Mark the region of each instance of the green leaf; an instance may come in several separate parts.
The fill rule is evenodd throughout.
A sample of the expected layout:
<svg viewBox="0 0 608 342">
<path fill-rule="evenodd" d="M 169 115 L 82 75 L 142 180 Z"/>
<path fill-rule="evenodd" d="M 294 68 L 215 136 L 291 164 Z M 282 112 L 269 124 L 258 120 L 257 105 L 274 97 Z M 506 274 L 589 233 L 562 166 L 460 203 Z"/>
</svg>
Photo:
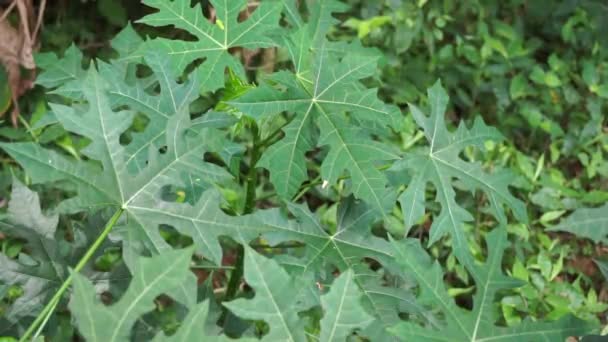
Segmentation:
<svg viewBox="0 0 608 342">
<path fill-rule="evenodd" d="M 189 309 L 191 310 L 181 323 L 178 331 L 174 334 L 170 336 L 163 334 L 159 334 L 154 338 L 153 342 L 194 342 L 203 340 L 212 342 L 221 341 L 229 341 L 231 340 L 223 336 L 213 336 L 206 333 L 203 323 L 207 321 L 209 315 L 210 301 L 206 300 Z"/>
<path fill-rule="evenodd" d="M 19 285 L 25 292 L 14 302 L 4 314 L 4 318 L 10 322 L 2 327 L 8 329 L 26 317 L 35 316 L 46 302 L 59 287 L 68 275 L 68 267 L 76 263 L 84 253 L 90 238 L 86 236 L 78 229 L 74 228 L 73 233 L 75 241 L 70 242 L 66 241 L 62 234 L 56 234 L 59 217 L 55 214 L 47 216 L 41 211 L 39 196 L 14 178 L 10 202 L 8 208 L 8 217 L 6 221 L 0 223 L 0 231 L 14 238 L 19 238 L 25 241 L 24 248 L 28 254 L 22 254 L 15 260 L 10 258 L 6 255 L 0 253 L 0 281 L 10 285 Z M 82 273 L 96 281 L 110 281 L 124 277 L 121 269 L 114 270 L 115 275 L 96 271 L 91 267 L 86 267 Z M 5 333 L 5 329 L 0 329 L 0 333 Z M 93 228 L 90 233 L 95 234 Z M 103 247 L 108 247 L 107 242 Z M 96 252 L 95 257 L 100 255 Z"/>
<path fill-rule="evenodd" d="M 158 296 L 178 286 L 185 281 L 190 271 L 188 267 L 192 254 L 192 249 L 185 249 L 166 252 L 150 258 L 140 257 L 132 270 L 133 278 L 127 290 L 117 302 L 107 307 L 96 298 L 96 291 L 92 284 L 83 276 L 77 273 L 73 274 L 74 278 L 74 292 L 70 307 L 80 333 L 89 341 L 102 341 L 107 342 L 128 341 L 134 324 L 141 316 L 155 308 L 154 300 Z"/>
<path fill-rule="evenodd" d="M 548 229 L 550 231 L 559 231 L 571 233 L 579 237 L 591 239 L 594 243 L 608 243 L 608 204 L 604 204 L 602 207 L 594 208 L 582 208 L 576 210 L 566 218 L 561 221 L 558 225 L 553 226 Z"/>
<path fill-rule="evenodd" d="M 556 220 L 564 214 L 566 212 L 563 210 L 558 210 L 554 211 L 550 211 L 545 213 L 540 217 L 539 221 L 544 224 L 548 223 L 552 221 Z"/>
<path fill-rule="evenodd" d="M 513 100 L 527 96 L 530 92 L 530 87 L 526 79 L 522 74 L 518 74 L 511 80 L 510 87 L 510 95 Z"/>
<path fill-rule="evenodd" d="M 329 292 L 321 297 L 322 306 L 326 310 L 321 323 L 321 332 L 320 341 L 344 341 L 345 338 L 352 333 L 353 329 L 364 329 L 375 319 L 364 310 L 361 304 L 362 294 L 358 287 L 354 283 L 354 272 L 349 270 L 335 279 Z"/>
<path fill-rule="evenodd" d="M 306 284 L 308 279 L 305 275 L 292 277 L 276 261 L 264 257 L 247 247 L 245 254 L 245 280 L 255 291 L 255 296 L 251 299 L 242 298 L 223 304 L 240 317 L 253 320 L 262 320 L 269 324 L 270 332 L 264 336 L 264 340 L 273 341 L 307 341 L 304 331 L 303 321 L 298 316 L 298 312 L 308 309 L 308 304 L 297 300 L 310 284 Z M 321 323 L 320 341 L 342 341 L 356 329 L 363 329 L 375 319 L 366 312 L 361 303 L 362 293 L 354 283 L 354 271 L 347 270 L 332 283 L 330 292 L 320 297 L 324 315 Z"/>
<path fill-rule="evenodd" d="M 419 302 L 440 309 L 445 321 L 439 330 L 421 326 L 411 322 L 401 322 L 389 330 L 394 334 L 405 341 L 452 341 L 456 342 L 473 341 L 561 341 L 571 336 L 579 336 L 590 332 L 595 328 L 592 324 L 569 316 L 556 322 L 540 323 L 527 320 L 513 327 L 503 327 L 495 325 L 498 319 L 494 305 L 495 297 L 499 291 L 515 288 L 523 284 L 519 281 L 504 276 L 501 269 L 503 253 L 508 243 L 504 229 L 496 229 L 487 236 L 488 255 L 484 265 L 466 265 L 468 270 L 475 281 L 476 291 L 473 297 L 473 309 L 469 310 L 459 307 L 449 295 L 444 283 L 443 271 L 438 263 L 432 261 L 416 240 L 393 241 L 393 247 L 397 261 L 402 268 L 403 272 L 414 277 L 420 289 Z"/>
<path fill-rule="evenodd" d="M 393 206 L 393 194 L 387 187 L 385 175 L 377 169 L 378 162 L 396 159 L 398 155 L 387 146 L 371 139 L 368 127 L 377 127 L 384 129 L 397 126 L 400 116 L 398 108 L 386 105 L 376 97 L 376 89 L 367 89 L 360 83 L 361 79 L 373 76 L 376 72 L 377 57 L 373 52 L 354 45 L 344 46 L 322 41 L 310 51 L 311 39 L 308 26 L 304 26 L 290 36 L 286 42 L 291 60 L 295 65 L 295 73 L 282 71 L 275 74 L 264 84 L 230 103 L 240 111 L 259 121 L 284 112 L 293 113 L 291 121 L 284 129 L 285 136 L 267 150 L 258 164 L 270 171 L 271 180 L 281 198 L 289 199 L 297 192 L 301 184 L 308 179 L 305 154 L 317 146 L 327 146 L 329 151 L 321 166 L 321 177 L 330 184 L 335 184 L 345 171 L 349 172 L 352 183 L 352 190 L 356 197 L 366 201 L 380 212 L 385 213 Z"/>
<path fill-rule="evenodd" d="M 55 233 L 58 221 L 58 215 L 45 216 L 42 212 L 38 195 L 30 190 L 15 178 L 8 209 L 8 221 L 0 223 L 0 229 L 3 233 L 26 239 L 26 246 L 31 248 L 32 253 L 30 257 L 38 262 L 38 265 L 31 265 L 10 258 L 4 254 L 0 253 L 0 280 L 7 285 L 19 285 L 24 289 L 24 293 L 4 314 L 6 319 L 13 324 L 17 323 L 21 318 L 34 315 L 41 309 L 46 299 L 52 295 L 52 290 L 56 288 L 56 283 L 62 280 L 65 276 L 66 269 L 65 258 L 60 252 L 59 241 L 55 241 Z"/>
<path fill-rule="evenodd" d="M 203 160 L 205 152 L 221 150 L 225 145 L 222 135 L 203 124 L 191 125 L 189 107 L 199 83 L 194 74 L 193 79 L 180 84 L 176 83 L 176 76 L 167 69 L 167 61 L 163 56 L 151 55 L 146 58 L 160 85 L 160 94 L 148 94 L 141 85 L 127 86 L 120 82 L 121 70 L 100 63 L 101 74 L 91 67 L 86 78 L 79 84 L 88 105 L 70 107 L 52 104 L 53 111 L 66 130 L 87 138 L 92 142 L 81 152 L 90 160 L 75 160 L 32 143 L 5 143 L 0 146 L 24 167 L 35 183 L 54 183 L 63 187 L 69 182 L 69 189 L 76 189 L 76 195 L 60 203 L 57 208 L 61 212 L 73 213 L 112 206 L 123 208 L 129 219 L 133 219 L 152 241 L 163 241 L 158 234 L 158 226 L 164 224 L 174 225 L 180 232 L 192 236 L 198 251 L 219 264 L 222 250 L 217 239 L 221 234 L 231 236 L 238 241 L 255 238 L 263 228 L 250 218 L 230 217 L 219 210 L 219 196 L 209 188 L 214 184 L 228 181 L 233 177 L 221 167 Z M 136 109 L 152 122 L 141 132 L 132 134 L 132 141 L 124 146 L 119 138 L 132 124 Z M 171 186 L 185 189 L 190 196 L 185 204 L 163 201 L 163 190 Z M 126 107 L 131 110 L 114 111 L 113 107 Z"/>
<path fill-rule="evenodd" d="M 36 84 L 51 89 L 59 87 L 52 92 L 70 98 L 79 98 L 81 91 L 70 81 L 82 81 L 86 76 L 86 72 L 83 68 L 83 54 L 73 43 L 65 52 L 63 57 L 60 58 L 52 52 L 36 54 L 35 59 L 37 67 L 43 70 L 36 78 Z"/>
<path fill-rule="evenodd" d="M 161 26 L 172 25 L 176 28 L 187 32 L 196 37 L 197 41 L 185 41 L 157 38 L 145 43 L 145 50 L 162 52 L 170 58 L 172 64 L 180 73 L 194 61 L 202 58 L 206 60 L 194 71 L 201 81 L 201 90 L 208 91 L 213 91 L 223 86 L 225 80 L 224 73 L 226 68 L 230 68 L 241 77 L 245 78 L 245 71 L 239 60 L 228 51 L 237 47 L 251 49 L 270 47 L 276 45 L 271 36 L 272 32 L 277 29 L 282 6 L 279 1 L 263 1 L 247 19 L 241 22 L 238 20 L 239 14 L 248 4 L 248 0 L 211 0 L 217 19 L 215 24 L 204 17 L 200 4 L 190 7 L 190 0 L 144 0 L 143 3 L 159 11 L 146 16 L 137 22 L 153 26 Z"/>
<path fill-rule="evenodd" d="M 117 58 L 114 60 L 114 64 L 125 69 L 125 73 L 127 67 L 132 66 L 133 68 L 132 73 L 136 73 L 135 67 L 135 63 L 141 61 L 141 58 L 139 58 L 135 55 L 143 43 L 143 39 L 135 31 L 130 23 L 127 24 L 111 41 L 111 46 L 118 54 Z"/>
<path fill-rule="evenodd" d="M 608 83 L 598 86 L 595 90 L 599 97 L 606 99 L 608 99 Z"/>
<path fill-rule="evenodd" d="M 305 275 L 328 266 L 343 272 L 353 269 L 353 284 L 357 286 L 363 295 L 362 304 L 366 311 L 377 320 L 369 325 L 364 335 L 381 340 L 389 338 L 384 329 L 400 321 L 399 313 L 404 311 L 427 320 L 433 320 L 430 314 L 423 308 L 413 302 L 411 293 L 403 289 L 386 286 L 383 281 L 364 261 L 371 259 L 377 261 L 388 271 L 396 271 L 394 260 L 395 256 L 386 240 L 373 236 L 370 230 L 371 225 L 380 218 L 379 214 L 364 203 L 356 201 L 351 197 L 339 205 L 337 228 L 332 235 L 305 206 L 289 204 L 289 210 L 296 220 L 289 220 L 276 211 L 268 212 L 261 217 L 271 230 L 263 235 L 272 246 L 287 241 L 297 241 L 305 243 L 304 255 L 299 258 L 290 258 L 285 261 L 293 270 L 293 274 Z"/>
<path fill-rule="evenodd" d="M 599 259 L 594 259 L 594 261 L 598 267 L 600 271 L 606 280 L 608 281 L 608 262 L 607 260 Z"/>
<path fill-rule="evenodd" d="M 584 61 L 583 64 L 583 68 L 582 75 L 583 79 L 589 88 L 590 87 L 591 87 L 598 84 L 600 80 L 600 78 L 595 65 L 589 61 Z"/>
<path fill-rule="evenodd" d="M 497 169 L 490 174 L 485 172 L 480 164 L 462 160 L 459 155 L 468 146 L 483 148 L 485 142 L 503 140 L 502 136 L 496 129 L 489 127 L 478 117 L 470 130 L 462 122 L 454 132 L 448 131 L 444 117 L 449 98 L 439 82 L 427 91 L 431 114 L 429 118 L 416 106 L 411 106 L 413 116 L 418 124 L 424 131 L 430 146 L 420 151 L 412 152 L 394 165 L 393 170 L 408 170 L 412 178 L 405 191 L 399 198 L 404 216 L 407 230 L 425 214 L 425 191 L 427 183 L 431 183 L 437 191 L 436 201 L 441 204 L 441 211 L 432 223 L 429 244 L 434 243 L 448 233 L 453 237 L 455 253 L 463 260 L 470 258 L 465 234 L 462 229 L 463 223 L 473 221 L 473 216 L 455 201 L 456 193 L 452 185 L 452 179 L 455 178 L 462 182 L 466 189 L 473 192 L 479 190 L 485 193 L 492 213 L 500 223 L 506 224 L 507 219 L 503 206 L 508 206 L 520 222 L 527 222 L 527 215 L 524 203 L 510 194 L 508 187 L 514 178 L 508 171 Z"/>
<path fill-rule="evenodd" d="M 264 338 L 269 341 L 306 341 L 303 326 L 303 321 L 297 316 L 298 309 L 296 300 L 303 286 L 290 277 L 287 273 L 276 261 L 263 257 L 250 248 L 246 248 L 244 266 L 246 283 L 256 291 L 253 299 L 238 299 L 224 304 L 227 308 L 240 317 L 253 320 L 263 320 L 269 325 L 270 331 Z"/>
<path fill-rule="evenodd" d="M 531 126 L 535 128 L 539 128 L 548 133 L 553 137 L 563 136 L 564 132 L 558 123 L 544 115 L 538 108 L 527 105 L 523 105 L 521 110 L 521 114 L 528 122 Z"/>
<path fill-rule="evenodd" d="M 361 20 L 352 18 L 344 22 L 343 26 L 349 27 L 357 30 L 358 39 L 362 39 L 368 36 L 371 32 L 388 24 L 392 22 L 392 16 L 375 16 L 366 20 Z"/>
<path fill-rule="evenodd" d="M 310 18 L 307 24 L 299 13 L 299 0 L 283 0 L 284 6 L 283 10 L 288 21 L 297 29 L 301 29 L 306 26 L 310 37 L 312 37 L 313 46 L 320 41 L 324 40 L 329 29 L 335 24 L 339 22 L 331 15 L 334 13 L 339 13 L 349 11 L 349 6 L 337 0 L 325 0 L 308 5 Z"/>
<path fill-rule="evenodd" d="M 553 88 L 561 86 L 562 83 L 559 78 L 554 72 L 550 71 L 546 73 L 544 77 L 544 81 L 546 85 Z"/>
</svg>

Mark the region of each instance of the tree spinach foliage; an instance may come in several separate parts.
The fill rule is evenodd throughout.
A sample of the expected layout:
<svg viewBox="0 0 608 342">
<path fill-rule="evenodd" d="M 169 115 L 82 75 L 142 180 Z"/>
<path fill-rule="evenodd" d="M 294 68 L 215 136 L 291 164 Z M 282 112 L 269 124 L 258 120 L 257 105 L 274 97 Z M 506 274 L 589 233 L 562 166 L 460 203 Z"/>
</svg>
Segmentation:
<svg viewBox="0 0 608 342">
<path fill-rule="evenodd" d="M 62 127 L 79 144 L 71 153 L 39 141 L 2 143 L 0 147 L 24 169 L 28 182 L 52 190 L 60 200 L 49 205 L 55 213 L 43 215 L 37 195 L 16 180 L 2 231 L 22 239 L 26 246 L 16 260 L 0 253 L 2 292 L 21 286 L 23 292 L 4 314 L 3 334 L 12 333 L 24 340 L 41 335 L 60 340 L 75 333 L 89 341 L 165 340 L 170 341 L 226 340 L 230 339 L 280 341 L 341 341 L 354 339 L 377 341 L 555 341 L 594 332 L 599 325 L 567 314 L 557 320 L 526 319 L 517 324 L 505 322 L 496 306 L 504 292 L 522 287 L 526 283 L 504 273 L 505 253 L 511 250 L 506 226 L 529 223 L 526 204 L 510 191 L 516 175 L 500 165 L 484 165 L 471 156 L 503 142 L 504 136 L 477 116 L 471 126 L 463 122 L 453 130 L 445 118 L 450 99 L 439 80 L 428 90 L 425 106 L 400 107 L 380 100 L 373 81 L 385 56 L 379 50 L 365 47 L 357 40 L 329 39 L 335 36 L 336 14 L 350 9 L 340 1 L 284 1 L 210 0 L 210 7 L 191 6 L 191 0 L 143 0 L 153 11 L 137 23 L 157 27 L 171 26 L 179 37 L 141 38 L 129 24 L 112 42 L 115 59 L 86 62 L 74 46 L 62 56 L 40 54 L 36 62 L 44 69 L 36 83 L 48 89 L 50 110 L 35 129 Z M 471 278 L 469 291 L 460 289 L 409 228 L 429 223 L 428 249 L 450 248 L 461 273 Z M 601 242 L 607 236 L 594 233 L 591 219 L 602 219 L 605 209 L 579 210 L 553 229 L 571 231 L 582 221 L 587 222 L 578 233 Z M 405 147 L 393 143 L 413 118 L 421 135 L 418 142 Z M 248 69 L 254 59 L 272 59 L 272 72 L 251 73 Z M 471 210 L 479 210 L 491 222 L 490 229 L 477 228 L 479 214 Z M 59 214 L 69 229 L 58 233 Z M 481 201 L 479 209 L 468 205 L 473 200 Z M 246 82 L 252 75 L 258 80 L 256 86 Z M 515 80 L 511 92 L 523 91 Z"/>
</svg>

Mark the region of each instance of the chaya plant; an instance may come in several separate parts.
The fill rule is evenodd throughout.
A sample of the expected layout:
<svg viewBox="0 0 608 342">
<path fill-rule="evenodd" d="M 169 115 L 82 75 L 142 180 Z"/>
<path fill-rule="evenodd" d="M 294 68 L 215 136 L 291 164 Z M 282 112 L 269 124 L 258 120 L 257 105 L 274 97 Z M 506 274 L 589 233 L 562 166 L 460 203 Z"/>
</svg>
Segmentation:
<svg viewBox="0 0 608 342">
<path fill-rule="evenodd" d="M 24 187 L 16 182 L 8 221 L 37 233 L 42 244 L 57 238 L 57 213 L 70 223 L 81 213 L 109 216 L 108 222 L 69 272 L 64 254 L 40 255 L 38 249 L 24 250 L 18 262 L 2 257 L 10 271 L 0 273 L 5 283 L 23 285 L 28 296 L 36 294 L 30 283 L 53 289 L 50 295 L 36 295 L 47 303 L 20 317 L 7 317 L 23 341 L 43 333 L 54 312 L 69 310 L 74 329 L 88 341 L 166 340 L 187 341 L 239 339 L 278 341 L 342 341 L 355 337 L 375 341 L 405 340 L 424 341 L 513 341 L 561 340 L 593 331 L 594 325 L 569 317 L 553 322 L 524 321 L 520 326 L 506 328 L 494 313 L 500 291 L 522 285 L 502 273 L 502 255 L 509 245 L 504 226 L 509 218 L 506 205 L 518 220 L 526 221 L 525 207 L 508 190 L 510 175 L 504 170 L 489 171 L 458 156 L 463 149 L 502 139 L 498 131 L 477 120 L 471 129 L 463 125 L 451 132 L 444 119 L 448 99 L 439 82 L 429 90 L 430 117 L 414 106 L 411 111 L 430 144 L 404 153 L 388 143 L 400 128 L 404 114 L 396 107 L 383 103 L 364 81 L 375 75 L 380 54 L 355 42 L 333 42 L 326 38 L 335 20 L 331 14 L 346 8 L 334 0 L 304 2 L 299 8 L 296 1 L 263 1 L 252 10 L 246 0 L 213 0 L 213 21 L 204 15 L 199 5 L 191 8 L 189 0 L 148 0 L 144 3 L 158 10 L 139 22 L 155 26 L 170 26 L 195 36 L 195 40 L 141 39 L 129 25 L 112 43 L 118 58 L 107 62 L 97 60 L 83 68 L 81 54 L 71 47 L 61 59 L 49 54 L 39 56 L 39 65 L 47 68 L 37 81 L 58 98 L 39 127 L 60 125 L 85 147 L 69 155 L 35 142 L 1 144 L 2 149 L 23 167 L 32 184 L 45 184 L 62 194 L 52 216 L 44 216 L 35 201 L 23 202 Z M 440 263 L 433 262 L 417 240 L 389 234 L 384 227 L 398 215 L 405 217 L 405 232 L 425 214 L 426 183 L 432 183 L 441 210 L 433 215 L 430 244 L 436 243 L 448 234 L 454 254 L 476 282 L 472 310 L 449 296 Z M 458 179 L 458 189 L 483 192 L 498 226 L 486 236 L 488 253 L 483 263 L 471 254 L 464 226 L 473 216 L 457 202 L 453 179 Z M 243 86 L 246 74 L 236 55 L 237 48 L 267 48 L 275 46 L 288 59 L 276 61 L 277 71 L 263 77 L 258 86 Z M 91 262 L 108 236 L 119 245 L 131 279 L 118 278 L 112 270 L 103 273 L 110 282 L 101 287 Z M 200 96 L 225 99 L 203 114 L 194 110 Z M 202 286 L 190 268 L 203 269 L 220 274 Z M 37 262 L 54 266 L 53 283 L 39 279 L 46 275 L 31 265 Z M 323 214 L 312 205 L 319 200 L 336 203 L 336 211 Z M 92 231 L 86 224 L 68 231 Z M 270 182 L 258 168 L 268 169 Z M 276 194 L 264 194 L 272 185 Z M 400 210 L 395 204 L 400 191 Z"/>
</svg>

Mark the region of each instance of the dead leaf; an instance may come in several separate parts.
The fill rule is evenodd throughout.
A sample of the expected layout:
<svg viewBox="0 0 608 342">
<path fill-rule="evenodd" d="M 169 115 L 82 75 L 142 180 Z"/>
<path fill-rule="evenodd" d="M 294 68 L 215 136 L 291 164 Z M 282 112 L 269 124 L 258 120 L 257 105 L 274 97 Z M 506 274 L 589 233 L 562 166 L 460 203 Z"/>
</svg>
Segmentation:
<svg viewBox="0 0 608 342">
<path fill-rule="evenodd" d="M 8 81 L 11 92 L 11 100 L 13 109 L 11 115 L 11 120 L 14 126 L 16 126 L 19 115 L 18 99 L 33 86 L 34 71 L 36 67 L 33 54 L 37 47 L 37 34 L 40 28 L 43 13 L 46 1 L 42 0 L 40 4 L 40 9 L 37 20 L 34 15 L 35 12 L 32 0 L 13 0 L 5 10 L 0 9 L 0 62 L 6 70 L 8 75 Z M 19 20 L 17 27 L 13 27 L 8 21 L 8 17 L 16 7 Z M 32 71 L 27 72 L 23 75 L 21 68 Z"/>
</svg>

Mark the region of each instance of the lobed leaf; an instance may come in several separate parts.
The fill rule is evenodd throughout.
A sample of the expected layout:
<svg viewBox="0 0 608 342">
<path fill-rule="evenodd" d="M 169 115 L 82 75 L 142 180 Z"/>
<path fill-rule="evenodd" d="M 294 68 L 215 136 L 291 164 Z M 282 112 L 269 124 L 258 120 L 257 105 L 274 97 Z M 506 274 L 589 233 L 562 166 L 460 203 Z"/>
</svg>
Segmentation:
<svg viewBox="0 0 608 342">
<path fill-rule="evenodd" d="M 594 243 L 608 243 L 608 204 L 604 204 L 602 207 L 594 208 L 583 208 L 575 210 L 571 215 L 564 219 L 557 225 L 550 227 L 548 231 L 559 231 L 571 233 L 579 237 L 591 239 Z"/>
<path fill-rule="evenodd" d="M 201 90 L 208 91 L 213 91 L 223 87 L 225 79 L 224 75 L 225 69 L 229 68 L 245 79 L 244 68 L 238 59 L 228 51 L 237 47 L 250 49 L 263 48 L 274 46 L 275 42 L 271 37 L 272 31 L 279 28 L 278 23 L 282 6 L 280 1 L 262 1 L 244 21 L 238 21 L 239 13 L 248 6 L 248 0 L 211 0 L 216 18 L 214 23 L 205 17 L 199 3 L 192 8 L 189 0 L 144 0 L 143 3 L 159 11 L 146 16 L 138 21 L 153 26 L 161 26 L 172 25 L 176 28 L 186 31 L 196 37 L 197 41 L 188 41 L 160 38 L 153 39 L 145 44 L 145 50 L 158 51 L 167 55 L 173 67 L 181 73 L 193 62 L 201 58 L 205 60 L 195 71 L 201 81 Z"/>
<path fill-rule="evenodd" d="M 327 29 L 327 25 L 305 25 L 290 35 L 285 42 L 290 58 L 296 67 L 294 72 L 281 71 L 269 78 L 270 83 L 262 85 L 230 103 L 235 108 L 259 121 L 282 112 L 294 113 L 291 121 L 284 129 L 285 136 L 266 151 L 259 164 L 270 171 L 271 181 L 282 198 L 289 199 L 297 192 L 300 186 L 308 177 L 305 154 L 316 147 L 328 147 L 329 151 L 321 166 L 321 177 L 330 184 L 335 184 L 345 171 L 349 172 L 352 183 L 352 190 L 356 197 L 367 202 L 384 215 L 394 205 L 394 194 L 387 186 L 386 178 L 377 168 L 377 162 L 395 160 L 399 156 L 387 146 L 373 140 L 365 129 L 365 125 L 377 125 L 384 128 L 396 126 L 401 114 L 398 109 L 384 104 L 377 98 L 376 89 L 366 89 L 359 81 L 375 74 L 378 56 L 355 44 L 347 45 L 328 42 L 324 39 L 312 40 L 309 30 Z"/>
<path fill-rule="evenodd" d="M 354 283 L 354 274 L 352 270 L 348 270 L 334 281 L 330 290 L 326 295 L 321 296 L 321 302 L 326 311 L 321 322 L 321 332 L 320 341 L 342 341 L 352 333 L 353 329 L 364 329 L 375 319 L 365 311 L 361 304 L 362 294 L 358 287 Z"/>
<path fill-rule="evenodd" d="M 305 243 L 304 255 L 299 258 L 289 258 L 285 262 L 293 269 L 292 273 L 300 277 L 310 274 L 320 277 L 324 269 L 336 269 L 343 272 L 353 269 L 353 282 L 362 294 L 362 304 L 366 311 L 374 317 L 375 321 L 369 324 L 364 334 L 377 339 L 391 339 L 384 329 L 400 321 L 399 312 L 405 312 L 419 316 L 426 320 L 433 320 L 430 314 L 415 302 L 410 292 L 405 288 L 398 288 L 387 286 L 380 272 L 371 270 L 365 260 L 376 260 L 389 272 L 397 272 L 392 251 L 387 241 L 372 235 L 369 226 L 380 217 L 378 213 L 362 202 L 357 203 L 352 197 L 340 205 L 338 212 L 338 227 L 334 233 L 330 233 L 306 207 L 289 203 L 290 212 L 296 217 L 296 221 L 288 220 L 277 212 L 269 212 L 260 217 L 271 230 L 264 234 L 264 238 L 272 245 L 287 241 L 299 241 Z"/>
<path fill-rule="evenodd" d="M 412 178 L 405 191 L 399 198 L 405 221 L 406 231 L 425 214 L 425 192 L 427 184 L 431 183 L 436 190 L 436 201 L 441 204 L 441 211 L 432 223 L 429 244 L 436 242 L 446 234 L 450 234 L 454 241 L 454 250 L 463 262 L 470 262 L 465 235 L 462 229 L 463 223 L 473 221 L 473 216 L 456 202 L 456 193 L 452 185 L 452 179 L 459 179 L 469 191 L 481 190 L 486 195 L 492 213 L 501 224 L 506 224 L 507 219 L 502 206 L 508 206 L 520 222 L 527 222 L 526 206 L 509 192 L 508 187 L 514 179 L 512 174 L 504 170 L 495 170 L 491 173 L 485 172 L 479 164 L 462 160 L 459 155 L 466 146 L 482 147 L 486 141 L 500 141 L 503 137 L 496 129 L 486 126 L 482 120 L 477 118 L 472 128 L 468 128 L 462 123 L 455 132 L 448 131 L 444 117 L 449 98 L 439 81 L 427 91 L 431 115 L 427 116 L 415 106 L 411 105 L 412 113 L 418 125 L 422 128 L 430 146 L 424 150 L 409 154 L 393 165 L 392 170 L 408 170 Z"/>
<path fill-rule="evenodd" d="M 178 230 L 193 237 L 197 250 L 217 263 L 221 261 L 221 250 L 217 237 L 227 235 L 238 241 L 255 238 L 265 228 L 248 218 L 229 217 L 219 210 L 219 197 L 210 190 L 211 185 L 229 181 L 233 177 L 222 168 L 203 159 L 207 151 L 220 151 L 225 147 L 223 135 L 203 122 L 191 123 L 189 105 L 194 100 L 198 82 L 196 77 L 181 84 L 175 83 L 176 75 L 170 71 L 165 57 L 152 53 L 146 59 L 160 85 L 160 94 L 151 94 L 140 85 L 129 86 L 120 81 L 122 74 L 121 68 L 100 63 L 101 73 L 91 67 L 86 79 L 81 82 L 82 93 L 88 104 L 85 108 L 52 105 L 53 111 L 66 130 L 88 138 L 91 142 L 82 152 L 89 160 L 74 160 L 33 143 L 4 143 L 0 146 L 24 167 L 35 183 L 52 183 L 62 186 L 66 182 L 70 184 L 69 190 L 75 189 L 76 195 L 60 203 L 57 209 L 62 212 L 71 213 L 114 206 L 123 208 L 129 219 L 147 231 L 150 240 L 160 241 L 157 229 L 162 224 L 174 225 Z M 131 127 L 136 111 L 145 115 L 151 122 L 143 131 L 132 135 L 131 143 L 121 144 L 121 136 Z M 168 187 L 184 188 L 190 196 L 188 203 L 176 203 L 163 200 L 163 192 Z M 120 112 L 113 108 L 124 108 Z"/>
<path fill-rule="evenodd" d="M 580 336 L 590 332 L 595 328 L 593 324 L 568 316 L 556 322 L 534 322 L 529 319 L 514 327 L 502 327 L 495 324 L 498 320 L 494 307 L 494 299 L 499 291 L 522 286 L 521 282 L 503 275 L 501 269 L 502 257 L 507 244 L 506 232 L 502 229 L 497 229 L 487 235 L 488 251 L 487 259 L 483 265 L 465 265 L 475 281 L 476 291 L 473 297 L 473 309 L 469 310 L 459 307 L 448 293 L 443 280 L 443 272 L 438 262 L 433 262 L 417 240 L 392 241 L 397 262 L 405 273 L 409 274 L 415 278 L 420 288 L 419 302 L 440 309 L 445 321 L 440 329 L 424 327 L 411 322 L 400 322 L 389 330 L 402 340 L 413 341 L 539 341 L 560 341 L 572 336 Z"/>
<path fill-rule="evenodd" d="M 0 222 L 0 231 L 14 238 L 22 239 L 25 243 L 23 249 L 18 258 L 13 259 L 0 252 L 0 281 L 8 285 L 20 286 L 23 290 L 23 294 L 13 302 L 3 314 L 1 332 L 5 334 L 23 322 L 28 318 L 36 315 L 68 276 L 68 267 L 76 263 L 86 250 L 90 237 L 82 233 L 76 226 L 72 232 L 74 241 L 67 241 L 61 234 L 57 234 L 58 214 L 45 215 L 40 208 L 40 200 L 38 194 L 30 190 L 15 178 L 14 181 L 6 219 Z M 123 271 L 119 266 L 111 273 L 97 271 L 90 267 L 86 267 L 82 273 L 97 283 L 116 281 L 123 278 Z M 110 244 L 106 242 L 102 247 L 106 247 Z M 98 257 L 100 252 L 93 254 Z"/>
<path fill-rule="evenodd" d="M 128 341 L 134 324 L 142 315 L 154 309 L 154 298 L 176 287 L 186 280 L 189 272 L 188 264 L 192 255 L 192 249 L 170 251 L 150 258 L 140 258 L 132 271 L 133 278 L 125 294 L 114 304 L 106 307 L 95 298 L 95 291 L 91 283 L 82 275 L 74 272 L 74 293 L 70 306 L 80 333 L 89 341 L 102 341 L 107 342 Z"/>
</svg>

